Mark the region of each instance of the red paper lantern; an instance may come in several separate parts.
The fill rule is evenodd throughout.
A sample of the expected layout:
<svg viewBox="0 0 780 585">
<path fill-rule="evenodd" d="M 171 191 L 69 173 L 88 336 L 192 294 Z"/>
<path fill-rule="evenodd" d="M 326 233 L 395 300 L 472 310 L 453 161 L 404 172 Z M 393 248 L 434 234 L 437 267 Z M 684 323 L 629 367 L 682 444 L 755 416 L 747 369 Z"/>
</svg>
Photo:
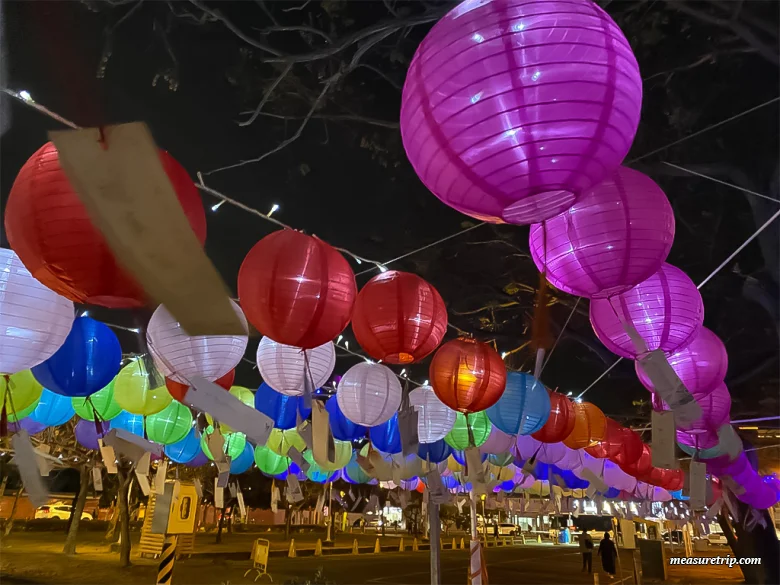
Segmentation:
<svg viewBox="0 0 780 585">
<path fill-rule="evenodd" d="M 606 434 L 606 417 L 600 409 L 591 403 L 579 403 L 575 402 L 573 405 L 575 423 L 571 433 L 563 440 L 564 445 L 572 449 L 582 449 L 593 445 L 603 440 Z"/>
<path fill-rule="evenodd" d="M 647 444 L 643 444 L 642 452 L 639 458 L 632 463 L 624 464 L 619 464 L 620 468 L 626 473 L 637 478 L 650 471 L 652 467 L 652 456 L 651 449 Z"/>
<path fill-rule="evenodd" d="M 432 352 L 441 342 L 446 332 L 448 320 L 445 304 L 437 290 L 427 282 L 415 274 L 396 271 L 387 271 L 371 279 L 359 292 L 352 317 L 352 329 L 360 346 L 371 356 L 386 363 L 407 364 L 420 360 Z"/>
<path fill-rule="evenodd" d="M 57 150 L 50 141 L 34 153 L 21 169 L 11 189 L 5 212 L 5 228 L 10 245 L 33 276 L 50 289 L 75 302 L 115 308 L 134 308 L 146 305 L 146 296 L 133 277 L 119 265 L 101 233 L 92 223 L 87 211 L 61 168 Z M 185 169 L 168 152 L 160 151 L 160 159 L 186 216 L 199 242 L 203 244 L 206 238 L 206 220 L 199 192 Z"/>
<path fill-rule="evenodd" d="M 184 397 L 190 386 L 165 378 L 167 388 L 172 397 L 180 402 L 184 401 Z M 214 383 L 227 390 L 229 390 L 233 384 L 235 377 L 235 368 L 229 372 L 214 382 Z"/>
<path fill-rule="evenodd" d="M 442 345 L 435 354 L 430 366 L 430 374 L 431 384 L 437 397 L 446 405 L 452 409 L 467 414 L 485 410 L 497 402 L 503 393 L 506 385 L 506 369 L 503 361 L 497 352 L 488 344 L 465 338 L 459 338 Z"/>
<path fill-rule="evenodd" d="M 241 304 L 247 318 L 262 334 L 279 343 L 307 349 L 318 347 L 338 336 L 349 322 L 357 294 L 357 288 L 354 273 L 345 259 L 338 251 L 320 239 L 293 230 L 285 229 L 268 235 L 255 244 L 243 261 L 238 276 L 238 291 Z"/>
<path fill-rule="evenodd" d="M 639 434 L 631 429 L 623 427 L 621 432 L 622 438 L 622 449 L 618 454 L 608 457 L 614 462 L 621 466 L 626 465 L 630 465 L 634 463 L 642 456 L 644 448 L 644 444 Z"/>
<path fill-rule="evenodd" d="M 573 403 L 565 396 L 556 392 L 549 392 L 551 405 L 550 410 L 550 414 L 544 426 L 538 431 L 530 436 L 540 441 L 546 443 L 556 443 L 562 441 L 571 434 L 575 424 L 575 417 Z"/>
<path fill-rule="evenodd" d="M 624 427 L 612 419 L 607 417 L 606 420 L 606 430 L 604 439 L 594 445 L 585 448 L 585 451 L 590 455 L 597 458 L 609 458 L 617 455 L 623 450 L 623 433 Z"/>
</svg>

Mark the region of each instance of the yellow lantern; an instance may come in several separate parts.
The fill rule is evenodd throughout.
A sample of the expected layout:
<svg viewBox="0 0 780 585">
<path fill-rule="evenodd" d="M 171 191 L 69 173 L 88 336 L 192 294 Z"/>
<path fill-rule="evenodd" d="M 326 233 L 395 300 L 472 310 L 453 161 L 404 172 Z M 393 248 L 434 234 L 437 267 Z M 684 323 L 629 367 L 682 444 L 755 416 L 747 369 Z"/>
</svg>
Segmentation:
<svg viewBox="0 0 780 585">
<path fill-rule="evenodd" d="M 303 439 L 295 429 L 282 430 L 274 428 L 271 433 L 266 444 L 271 451 L 283 457 L 287 457 L 289 449 L 293 447 L 300 452 L 303 453 L 306 448 L 306 445 Z"/>
<path fill-rule="evenodd" d="M 30 370 L 23 370 L 7 377 L 5 376 L 0 376 L 0 396 L 5 407 L 7 413 L 11 414 L 15 412 L 20 413 L 31 406 L 35 405 L 40 399 L 43 389 L 42 385 L 36 380 Z"/>
<path fill-rule="evenodd" d="M 121 369 L 115 380 L 114 389 L 114 398 L 121 407 L 128 412 L 146 416 L 158 413 L 168 406 L 173 399 L 166 387 L 164 381 L 161 385 L 150 389 L 150 379 L 152 379 L 144 364 L 142 359 L 135 359 Z"/>
</svg>

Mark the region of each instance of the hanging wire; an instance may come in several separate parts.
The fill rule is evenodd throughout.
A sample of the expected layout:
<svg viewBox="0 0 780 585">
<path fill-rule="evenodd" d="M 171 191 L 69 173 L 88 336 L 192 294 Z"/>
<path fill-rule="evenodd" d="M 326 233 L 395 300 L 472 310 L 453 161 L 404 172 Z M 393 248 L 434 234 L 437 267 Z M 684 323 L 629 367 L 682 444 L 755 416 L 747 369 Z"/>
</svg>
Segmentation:
<svg viewBox="0 0 780 585">
<path fill-rule="evenodd" d="M 685 168 L 669 162 L 663 161 L 662 164 L 670 167 L 690 174 L 740 191 L 744 193 L 780 204 L 780 199 L 769 196 L 735 185 L 693 170 Z"/>
<path fill-rule="evenodd" d="M 540 378 L 546 366 L 549 362 L 562 336 L 573 316 L 579 304 L 583 297 L 578 297 L 572 308 L 552 347 L 543 364 L 539 372 Z"/>
</svg>

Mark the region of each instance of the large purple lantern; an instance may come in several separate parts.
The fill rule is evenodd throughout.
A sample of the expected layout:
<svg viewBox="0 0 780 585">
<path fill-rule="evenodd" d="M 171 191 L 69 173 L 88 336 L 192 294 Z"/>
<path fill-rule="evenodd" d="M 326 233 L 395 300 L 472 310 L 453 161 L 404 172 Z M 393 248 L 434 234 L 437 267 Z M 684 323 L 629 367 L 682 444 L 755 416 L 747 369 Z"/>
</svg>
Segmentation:
<svg viewBox="0 0 780 585">
<path fill-rule="evenodd" d="M 574 295 L 592 298 L 603 298 L 624 292 L 655 274 L 666 259 L 673 243 L 675 230 L 674 213 L 668 200 L 659 186 L 643 173 L 621 166 L 611 177 L 588 190 L 571 208 L 543 223 L 535 224 L 530 229 L 529 245 L 533 261 L 541 272 L 545 272 L 549 282 L 557 288 Z"/>
<path fill-rule="evenodd" d="M 583 191 L 603 180 L 617 169 L 630 148 L 638 125 L 642 94 L 641 80 L 634 54 L 617 24 L 592 0 L 465 0 L 439 21 L 420 44 L 408 71 L 402 97 L 401 132 L 406 153 L 422 182 L 443 202 L 461 212 L 484 221 L 523 224 L 542 221 L 567 209 Z"/>
<path fill-rule="evenodd" d="M 694 340 L 686 347 L 675 352 L 668 357 L 668 361 L 672 368 L 677 374 L 684 385 L 691 393 L 704 395 L 713 390 L 724 381 L 728 366 L 728 357 L 726 349 L 722 341 L 709 329 L 702 327 Z M 649 390 L 655 390 L 652 382 L 637 362 L 636 367 L 637 375 L 641 383 Z"/>
<path fill-rule="evenodd" d="M 624 358 L 635 359 L 639 353 L 625 330 L 624 324 L 633 326 L 644 341 L 648 350 L 660 349 L 665 352 L 672 353 L 687 346 L 697 335 L 703 323 L 704 312 L 703 301 L 695 285 L 683 271 L 669 264 L 663 264 L 660 270 L 643 282 L 626 292 L 608 299 L 593 299 L 590 304 L 590 319 L 595 333 L 608 350 Z"/>
<path fill-rule="evenodd" d="M 95 421 L 81 420 L 75 425 L 74 432 L 76 440 L 83 448 L 90 450 L 99 450 L 99 444 L 98 439 L 103 438 L 109 430 L 109 423 L 105 421 L 96 423 Z"/>
<path fill-rule="evenodd" d="M 702 414 L 699 420 L 686 424 L 678 423 L 678 429 L 692 435 L 698 434 L 710 436 L 730 420 L 731 399 L 730 394 L 725 384 L 720 384 L 715 390 L 703 396 L 693 392 L 693 396 L 701 408 Z M 671 410 L 657 395 L 653 393 L 652 403 L 655 410 Z M 698 445 L 699 449 L 706 448 L 712 445 L 705 446 L 703 443 Z"/>
</svg>

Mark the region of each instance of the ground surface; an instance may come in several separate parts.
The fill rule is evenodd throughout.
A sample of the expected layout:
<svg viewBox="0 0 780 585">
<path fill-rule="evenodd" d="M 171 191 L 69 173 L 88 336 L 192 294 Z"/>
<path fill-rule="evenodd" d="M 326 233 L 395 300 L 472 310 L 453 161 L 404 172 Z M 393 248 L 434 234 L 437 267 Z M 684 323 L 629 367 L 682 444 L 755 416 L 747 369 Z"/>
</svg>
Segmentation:
<svg viewBox="0 0 780 585">
<path fill-rule="evenodd" d="M 63 535 L 39 534 L 19 534 L 3 540 L 0 550 L 0 579 L 1 583 L 77 584 L 148 584 L 156 582 L 157 561 L 133 557 L 133 567 L 119 570 L 117 554 L 103 552 L 97 543 L 81 545 L 78 556 L 67 558 L 60 553 Z M 386 585 L 421 585 L 429 583 L 429 552 L 385 552 L 381 554 L 341 555 L 321 557 L 271 558 L 268 566 L 275 584 L 283 584 L 297 578 L 300 583 L 312 578 L 319 567 L 327 580 L 335 585 L 369 584 Z M 576 547 L 546 545 L 487 548 L 485 555 L 491 585 L 516 584 L 592 584 L 594 578 L 580 572 L 581 561 Z M 256 535 L 226 535 L 224 545 L 212 545 L 213 535 L 201 537 L 196 556 L 176 562 L 173 585 L 250 584 L 255 574 L 243 577 L 250 564 L 248 560 L 234 560 L 236 554 L 248 550 L 248 544 Z M 670 567 L 669 581 L 677 583 L 698 584 L 741 582 L 739 569 L 700 567 Z M 468 550 L 441 551 L 441 576 L 443 585 L 463 585 L 466 581 Z M 610 581 L 605 573 L 600 574 L 600 583 L 633 583 L 630 554 L 622 555 L 623 575 Z M 360 538 L 362 544 L 374 538 L 368 535 Z M 277 542 L 274 548 L 285 547 L 285 543 Z M 593 569 L 600 568 L 596 557 Z"/>
</svg>

